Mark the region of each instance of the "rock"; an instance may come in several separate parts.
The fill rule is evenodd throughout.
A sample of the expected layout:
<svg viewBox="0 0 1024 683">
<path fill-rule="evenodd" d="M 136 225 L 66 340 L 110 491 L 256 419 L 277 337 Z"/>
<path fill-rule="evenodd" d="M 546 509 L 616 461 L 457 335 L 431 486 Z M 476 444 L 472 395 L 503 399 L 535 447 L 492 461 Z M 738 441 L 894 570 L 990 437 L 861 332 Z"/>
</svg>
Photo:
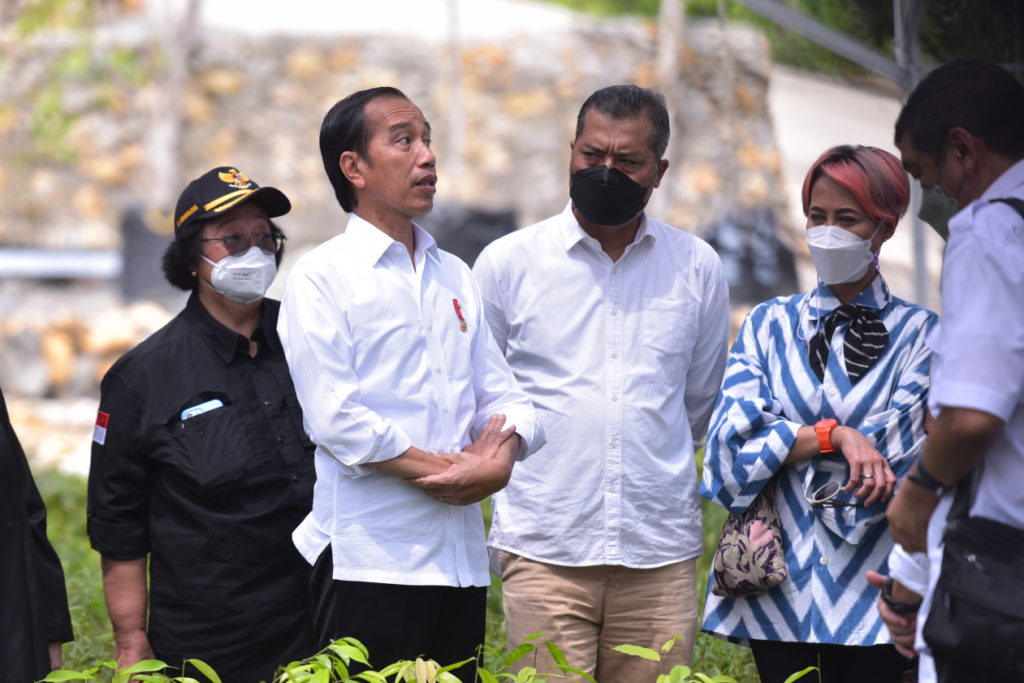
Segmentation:
<svg viewBox="0 0 1024 683">
<path fill-rule="evenodd" d="M 212 68 L 199 75 L 199 82 L 208 93 L 215 96 L 224 97 L 235 95 L 242 89 L 245 83 L 245 75 L 241 70 L 233 68 L 220 66 Z"/>
</svg>

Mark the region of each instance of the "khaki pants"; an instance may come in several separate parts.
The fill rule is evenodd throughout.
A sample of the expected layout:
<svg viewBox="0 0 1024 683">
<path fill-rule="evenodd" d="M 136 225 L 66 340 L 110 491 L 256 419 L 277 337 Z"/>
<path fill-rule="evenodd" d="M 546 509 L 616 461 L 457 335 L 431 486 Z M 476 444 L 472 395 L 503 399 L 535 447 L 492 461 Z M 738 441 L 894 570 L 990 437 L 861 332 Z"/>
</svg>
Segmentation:
<svg viewBox="0 0 1024 683">
<path fill-rule="evenodd" d="M 505 619 L 510 649 L 534 633 L 542 632 L 545 636 L 533 642 L 539 647 L 535 664 L 532 653 L 513 665 L 515 672 L 525 666 L 535 666 L 541 673 L 554 664 L 542 642 L 549 640 L 559 647 L 571 665 L 593 675 L 601 683 L 643 683 L 656 680 L 659 673 L 668 673 L 674 665 L 690 664 L 697 623 L 697 599 L 695 585 L 696 558 L 654 569 L 634 569 L 618 566 L 565 567 L 538 562 L 502 551 L 500 555 Z M 611 651 L 613 647 L 625 644 L 647 647 L 657 651 L 677 633 L 682 637 L 662 659 L 661 663 Z"/>
</svg>

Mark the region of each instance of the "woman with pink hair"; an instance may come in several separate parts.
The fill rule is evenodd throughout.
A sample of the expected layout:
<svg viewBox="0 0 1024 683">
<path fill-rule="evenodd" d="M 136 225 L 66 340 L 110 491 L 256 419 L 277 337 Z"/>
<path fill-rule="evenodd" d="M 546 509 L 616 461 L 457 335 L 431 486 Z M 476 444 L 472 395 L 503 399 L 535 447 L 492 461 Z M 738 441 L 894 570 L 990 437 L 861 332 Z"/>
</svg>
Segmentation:
<svg viewBox="0 0 1024 683">
<path fill-rule="evenodd" d="M 751 310 L 732 348 L 726 374 L 707 437 L 701 495 L 733 512 L 742 513 L 765 487 L 773 487 L 782 528 L 787 577 L 773 587 L 753 594 L 725 597 L 708 592 L 702 629 L 709 633 L 751 646 L 762 683 L 782 683 L 791 673 L 809 666 L 820 667 L 822 681 L 900 682 L 908 665 L 895 649 L 876 609 L 877 591 L 866 582 L 865 570 L 886 572 L 887 557 L 893 544 L 885 520 L 886 503 L 923 446 L 930 353 L 924 339 L 938 318 L 932 312 L 893 296 L 881 273 L 877 256 L 909 204 L 909 183 L 897 157 L 878 148 L 846 145 L 829 149 L 811 167 L 803 184 L 806 242 L 819 279 L 811 291 L 767 301 Z"/>
</svg>

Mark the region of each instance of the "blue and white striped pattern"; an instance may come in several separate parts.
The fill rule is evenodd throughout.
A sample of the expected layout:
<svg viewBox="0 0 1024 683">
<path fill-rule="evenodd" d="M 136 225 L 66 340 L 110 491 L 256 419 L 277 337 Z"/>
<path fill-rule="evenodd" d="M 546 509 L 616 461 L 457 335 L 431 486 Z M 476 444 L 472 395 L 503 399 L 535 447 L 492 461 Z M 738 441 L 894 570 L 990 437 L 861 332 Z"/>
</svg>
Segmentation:
<svg viewBox="0 0 1024 683">
<path fill-rule="evenodd" d="M 840 453 L 782 466 L 799 427 L 830 417 L 867 435 L 888 460 L 896 476 L 902 479 L 922 446 L 930 357 L 924 338 L 937 321 L 935 313 L 890 296 L 880 277 L 851 302 L 874 309 L 890 334 L 883 354 L 861 380 L 853 385 L 845 371 L 843 339 L 848 323 L 841 325 L 833 336 L 823 381 L 819 381 L 809 363 L 807 342 L 824 316 L 840 305 L 829 289 L 772 300 L 751 310 L 731 351 L 723 388 L 716 405 L 706 445 L 701 494 L 736 513 L 746 508 L 761 489 L 778 472 L 778 500 L 789 577 L 769 592 L 746 598 L 720 598 L 708 592 L 702 629 L 725 638 L 869 645 L 891 642 L 874 606 L 878 592 L 867 584 L 864 574 L 867 569 L 884 570 L 892 543 L 885 521 L 885 504 L 815 510 L 806 501 L 810 491 L 831 480 L 847 482 L 850 469 Z"/>
</svg>

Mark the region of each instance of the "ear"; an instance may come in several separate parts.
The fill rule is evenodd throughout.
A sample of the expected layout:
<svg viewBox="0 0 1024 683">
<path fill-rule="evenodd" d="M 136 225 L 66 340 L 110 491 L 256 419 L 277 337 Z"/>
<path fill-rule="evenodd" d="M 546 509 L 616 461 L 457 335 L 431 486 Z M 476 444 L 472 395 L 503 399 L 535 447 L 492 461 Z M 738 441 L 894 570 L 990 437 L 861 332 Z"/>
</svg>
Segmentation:
<svg viewBox="0 0 1024 683">
<path fill-rule="evenodd" d="M 362 172 L 363 162 L 357 153 L 353 151 L 344 151 L 339 159 L 339 167 L 346 179 L 352 184 L 354 188 L 362 189 L 366 186 L 366 181 Z"/>
<path fill-rule="evenodd" d="M 978 141 L 972 133 L 963 127 L 952 127 L 948 133 L 949 151 L 964 168 L 965 173 L 969 176 L 973 175 L 978 159 Z"/>
<path fill-rule="evenodd" d="M 657 176 L 655 181 L 653 187 L 659 187 L 662 179 L 669 165 L 669 160 L 664 158 L 659 161 L 658 166 Z"/>
</svg>

